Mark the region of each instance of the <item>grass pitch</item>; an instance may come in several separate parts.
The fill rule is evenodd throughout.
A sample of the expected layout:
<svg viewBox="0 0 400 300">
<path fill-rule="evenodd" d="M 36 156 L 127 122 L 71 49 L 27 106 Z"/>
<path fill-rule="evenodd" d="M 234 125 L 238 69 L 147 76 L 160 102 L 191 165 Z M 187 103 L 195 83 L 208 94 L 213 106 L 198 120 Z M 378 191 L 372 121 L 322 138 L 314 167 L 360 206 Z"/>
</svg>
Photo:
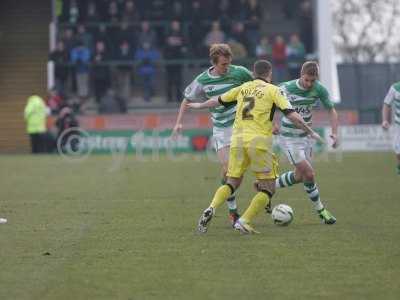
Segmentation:
<svg viewBox="0 0 400 300">
<path fill-rule="evenodd" d="M 93 156 L 80 163 L 70 163 L 57 156 L 0 156 L 0 217 L 8 218 L 8 223 L 0 226 L 0 299 L 400 299 L 400 176 L 395 174 L 394 154 L 346 154 L 339 160 L 332 158 L 315 163 L 318 183 L 323 201 L 339 220 L 333 227 L 321 224 L 311 207 L 301 186 L 278 191 L 273 203 L 286 203 L 293 207 L 295 214 L 294 222 L 288 227 L 274 226 L 270 218 L 263 214 L 256 219 L 255 226 L 263 234 L 243 237 L 229 227 L 225 207 L 219 210 L 207 234 L 201 237 L 195 234 L 197 219 L 219 184 L 218 165 L 202 156 L 192 156 L 181 161 L 170 161 L 165 156 L 155 161 L 140 161 L 131 156 L 115 165 L 111 156 Z M 242 212 L 253 195 L 251 173 L 247 177 L 239 192 L 238 202 Z M 283 163 L 281 170 L 288 170 L 289 166 Z"/>
</svg>

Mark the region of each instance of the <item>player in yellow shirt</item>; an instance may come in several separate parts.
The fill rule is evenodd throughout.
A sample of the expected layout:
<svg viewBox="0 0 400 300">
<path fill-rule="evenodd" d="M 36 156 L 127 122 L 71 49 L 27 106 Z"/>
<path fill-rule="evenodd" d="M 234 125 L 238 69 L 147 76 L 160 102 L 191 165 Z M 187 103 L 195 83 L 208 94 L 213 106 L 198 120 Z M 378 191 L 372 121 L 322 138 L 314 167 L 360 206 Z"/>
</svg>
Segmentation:
<svg viewBox="0 0 400 300">
<path fill-rule="evenodd" d="M 271 64 L 264 60 L 254 62 L 253 71 L 255 80 L 248 82 L 225 93 L 217 98 L 212 98 L 204 103 L 190 103 L 188 107 L 195 108 L 213 107 L 220 104 L 225 105 L 237 101 L 237 108 L 231 141 L 227 178 L 227 182 L 217 190 L 210 205 L 202 214 L 198 222 L 198 233 L 206 233 L 210 222 L 216 210 L 239 186 L 244 173 L 249 167 L 257 179 L 256 187 L 258 191 L 247 209 L 233 227 L 243 233 L 256 233 L 250 224 L 254 217 L 265 208 L 270 201 L 275 191 L 275 180 L 278 175 L 276 158 L 272 150 L 272 123 L 275 110 L 277 108 L 298 127 L 305 130 L 312 138 L 321 140 L 320 136 L 311 129 L 304 121 L 301 116 L 294 111 L 283 93 L 278 87 L 271 84 L 272 70 Z"/>
</svg>

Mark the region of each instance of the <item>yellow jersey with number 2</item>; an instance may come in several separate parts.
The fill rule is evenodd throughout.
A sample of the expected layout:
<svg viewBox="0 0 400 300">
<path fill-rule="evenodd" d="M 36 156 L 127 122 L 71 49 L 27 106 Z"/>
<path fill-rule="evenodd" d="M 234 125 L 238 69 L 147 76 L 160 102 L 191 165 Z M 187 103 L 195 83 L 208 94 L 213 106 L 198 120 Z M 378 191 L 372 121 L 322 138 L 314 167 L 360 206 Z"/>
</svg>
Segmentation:
<svg viewBox="0 0 400 300">
<path fill-rule="evenodd" d="M 264 149 L 271 149 L 272 145 L 272 134 L 273 118 L 276 108 L 283 110 L 293 108 L 282 91 L 276 86 L 261 79 L 255 79 L 255 80 L 245 83 L 238 87 L 232 89 L 219 97 L 219 101 L 223 106 L 233 102 L 237 102 L 237 108 L 231 141 L 231 147 L 240 147 Z"/>
</svg>

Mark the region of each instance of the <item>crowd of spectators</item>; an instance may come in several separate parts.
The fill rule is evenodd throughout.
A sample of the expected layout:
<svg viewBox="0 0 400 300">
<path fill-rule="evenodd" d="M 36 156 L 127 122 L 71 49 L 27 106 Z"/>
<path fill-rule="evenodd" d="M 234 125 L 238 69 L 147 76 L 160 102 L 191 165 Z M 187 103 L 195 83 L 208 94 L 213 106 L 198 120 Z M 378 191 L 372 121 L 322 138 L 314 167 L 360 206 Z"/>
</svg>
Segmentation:
<svg viewBox="0 0 400 300">
<path fill-rule="evenodd" d="M 229 43 L 236 59 L 251 58 L 266 58 L 273 62 L 277 81 L 295 77 L 308 49 L 301 41 L 299 34 L 266 36 L 262 36 L 261 26 L 263 18 L 263 10 L 259 0 L 222 0 L 217 2 L 210 0 L 176 1 L 154 0 L 58 0 L 58 34 L 56 47 L 50 54 L 50 58 L 55 64 L 55 89 L 63 96 L 68 95 L 67 82 L 78 99 L 78 107 L 86 102 L 91 95 L 95 98 L 99 108 L 106 107 L 104 98 L 115 97 L 115 111 L 126 112 L 126 100 L 130 97 L 133 80 L 143 89 L 143 101 L 150 103 L 155 91 L 155 80 L 160 59 L 165 59 L 166 87 L 165 95 L 168 102 L 176 102 L 181 100 L 183 79 L 181 59 L 207 58 L 208 48 L 213 43 Z M 302 4 L 301 11 L 309 8 L 306 4 Z M 302 3 L 309 3 L 309 0 L 303 0 Z"/>
</svg>

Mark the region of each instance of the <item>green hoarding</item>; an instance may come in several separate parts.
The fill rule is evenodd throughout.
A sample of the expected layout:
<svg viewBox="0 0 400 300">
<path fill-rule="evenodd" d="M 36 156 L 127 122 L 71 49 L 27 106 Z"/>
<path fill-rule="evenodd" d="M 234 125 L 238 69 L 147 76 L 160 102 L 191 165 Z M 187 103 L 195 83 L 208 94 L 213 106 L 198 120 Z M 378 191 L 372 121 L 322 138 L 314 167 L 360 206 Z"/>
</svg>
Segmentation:
<svg viewBox="0 0 400 300">
<path fill-rule="evenodd" d="M 157 131 L 143 130 L 145 131 L 136 131 L 124 130 L 122 131 L 92 131 L 82 132 L 80 136 L 79 146 L 81 152 L 102 153 L 122 152 L 131 153 L 139 152 L 142 153 L 148 153 L 158 151 L 161 153 L 169 151 L 178 152 L 201 152 L 206 150 L 209 144 L 210 138 L 212 134 L 211 130 L 185 130 L 181 135 L 176 138 L 171 138 L 171 130 Z"/>
<path fill-rule="evenodd" d="M 82 153 L 100 153 L 104 154 L 117 152 L 146 154 L 155 152 L 162 153 L 168 152 L 179 153 L 188 153 L 203 152 L 212 147 L 211 141 L 212 131 L 205 129 L 194 129 L 190 130 L 185 130 L 176 138 L 171 138 L 171 130 L 154 131 L 148 130 L 141 131 L 125 130 L 99 131 L 82 131 L 73 137 L 78 140 L 77 144 L 79 148 L 78 152 Z M 317 153 L 324 151 L 325 145 L 317 142 L 313 150 Z M 324 128 L 317 128 L 316 131 L 325 139 L 325 132 Z M 278 145 L 274 144 L 274 152 L 280 154 L 281 152 Z"/>
</svg>

